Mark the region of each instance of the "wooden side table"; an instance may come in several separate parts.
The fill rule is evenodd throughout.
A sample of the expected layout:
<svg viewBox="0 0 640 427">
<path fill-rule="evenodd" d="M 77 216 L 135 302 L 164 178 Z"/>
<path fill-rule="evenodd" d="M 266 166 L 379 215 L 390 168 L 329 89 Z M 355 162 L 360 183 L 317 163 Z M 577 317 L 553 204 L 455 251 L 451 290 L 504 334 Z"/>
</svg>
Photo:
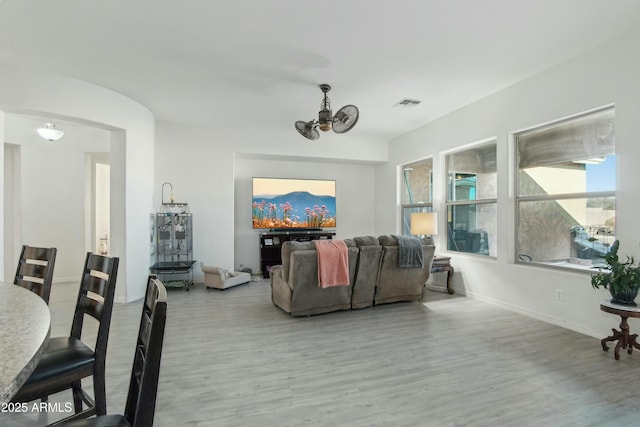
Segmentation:
<svg viewBox="0 0 640 427">
<path fill-rule="evenodd" d="M 443 272 L 447 272 L 447 277 L 446 281 L 447 291 L 450 294 L 454 294 L 454 292 L 451 281 L 454 271 L 453 265 L 451 267 L 450 261 L 451 257 L 436 256 L 433 260 L 431 271 L 431 273 Z"/>
<path fill-rule="evenodd" d="M 603 351 L 608 351 L 608 347 L 606 343 L 610 341 L 617 341 L 614 352 L 614 356 L 616 360 L 620 360 L 619 351 L 621 348 L 627 350 L 629 354 L 632 354 L 633 347 L 640 350 L 640 346 L 636 339 L 638 334 L 629 335 L 628 317 L 640 318 L 640 308 L 633 306 L 629 306 L 614 304 L 607 300 L 600 304 L 600 309 L 603 311 L 621 316 L 620 331 L 612 329 L 613 334 L 610 336 L 601 340 Z"/>
</svg>

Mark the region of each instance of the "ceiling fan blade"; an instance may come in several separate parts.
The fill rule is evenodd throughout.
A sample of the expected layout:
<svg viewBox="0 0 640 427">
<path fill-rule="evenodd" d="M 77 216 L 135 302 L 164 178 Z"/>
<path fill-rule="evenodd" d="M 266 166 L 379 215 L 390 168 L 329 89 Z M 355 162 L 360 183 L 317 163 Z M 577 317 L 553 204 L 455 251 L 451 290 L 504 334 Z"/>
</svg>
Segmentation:
<svg viewBox="0 0 640 427">
<path fill-rule="evenodd" d="M 316 125 L 313 120 L 308 122 L 302 121 L 296 121 L 295 126 L 296 130 L 303 136 L 311 140 L 317 140 L 320 135 L 316 128 Z"/>
<path fill-rule="evenodd" d="M 332 121 L 333 127 L 334 132 L 339 133 L 344 133 L 350 130 L 354 127 L 358 120 L 359 116 L 359 112 L 358 108 L 354 105 L 347 105 L 338 110 L 337 112 L 333 117 Z"/>
</svg>

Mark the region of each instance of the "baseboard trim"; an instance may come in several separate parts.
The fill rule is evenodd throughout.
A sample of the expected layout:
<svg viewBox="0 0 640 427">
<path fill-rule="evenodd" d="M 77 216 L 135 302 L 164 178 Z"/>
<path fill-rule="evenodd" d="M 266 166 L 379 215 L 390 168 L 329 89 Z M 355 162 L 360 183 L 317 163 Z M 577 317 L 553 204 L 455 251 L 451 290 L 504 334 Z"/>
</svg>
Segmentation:
<svg viewBox="0 0 640 427">
<path fill-rule="evenodd" d="M 558 326 L 595 338 L 602 339 L 601 333 L 593 330 L 587 329 L 579 325 L 574 324 L 558 318 L 541 313 L 513 304 L 498 300 L 494 298 L 472 292 L 466 291 L 462 292 L 461 290 L 454 288 L 454 292 L 501 307 L 520 314 Z"/>
</svg>

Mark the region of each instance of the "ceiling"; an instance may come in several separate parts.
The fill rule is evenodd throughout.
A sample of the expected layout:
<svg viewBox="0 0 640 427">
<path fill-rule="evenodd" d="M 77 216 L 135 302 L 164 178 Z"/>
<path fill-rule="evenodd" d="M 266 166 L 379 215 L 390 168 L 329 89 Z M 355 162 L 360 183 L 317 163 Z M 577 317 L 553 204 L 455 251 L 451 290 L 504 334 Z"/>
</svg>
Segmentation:
<svg viewBox="0 0 640 427">
<path fill-rule="evenodd" d="M 334 87 L 329 94 L 334 111 L 346 104 L 358 105 L 361 119 L 351 133 L 366 138 L 387 140 L 407 132 L 460 107 L 535 74 L 640 26 L 640 2 L 636 0 L 385 0 L 195 0 L 181 1 L 155 0 L 55 0 L 0 0 L 0 62 L 59 73 L 112 89 L 147 106 L 160 121 L 210 125 L 221 128 L 295 132 L 293 122 L 315 118 L 323 96 L 317 85 L 326 82 Z M 392 107 L 405 96 L 424 101 L 415 108 Z"/>
</svg>

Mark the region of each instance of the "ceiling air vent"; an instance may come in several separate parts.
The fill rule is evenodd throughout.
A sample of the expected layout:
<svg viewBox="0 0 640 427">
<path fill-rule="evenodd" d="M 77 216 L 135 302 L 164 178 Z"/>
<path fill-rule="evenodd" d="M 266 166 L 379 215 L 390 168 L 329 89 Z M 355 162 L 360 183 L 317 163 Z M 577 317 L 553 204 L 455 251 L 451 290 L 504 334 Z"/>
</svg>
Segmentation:
<svg viewBox="0 0 640 427">
<path fill-rule="evenodd" d="M 394 106 L 399 107 L 407 108 L 412 107 L 414 107 L 421 103 L 422 101 L 414 99 L 406 98 L 405 98 L 394 104 Z"/>
</svg>

